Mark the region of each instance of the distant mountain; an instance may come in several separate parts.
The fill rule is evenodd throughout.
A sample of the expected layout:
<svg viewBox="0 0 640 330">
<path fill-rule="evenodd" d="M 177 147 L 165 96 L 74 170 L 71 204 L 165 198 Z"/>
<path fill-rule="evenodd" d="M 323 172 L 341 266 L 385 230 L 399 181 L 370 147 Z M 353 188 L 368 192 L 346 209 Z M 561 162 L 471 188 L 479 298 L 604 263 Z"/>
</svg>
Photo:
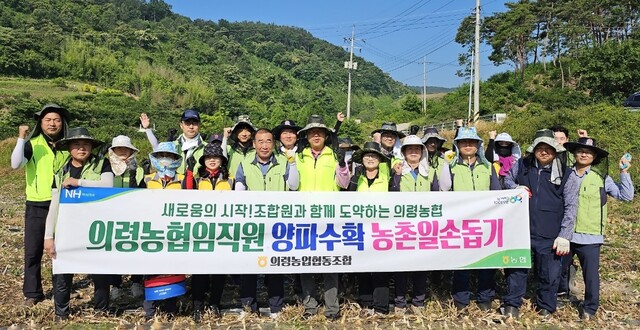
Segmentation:
<svg viewBox="0 0 640 330">
<path fill-rule="evenodd" d="M 347 71 L 343 65 L 349 54 L 342 48 L 317 38 L 300 28 L 253 22 L 232 22 L 222 19 L 216 22 L 185 17 L 172 12 L 170 5 L 161 0 L 99 0 L 90 1 L 68 0 L 43 1 L 39 0 L 0 1 L 0 76 L 83 81 L 97 86 L 96 90 L 121 91 L 154 108 L 171 110 L 174 114 L 189 106 L 209 115 L 216 114 L 230 119 L 245 113 L 259 120 L 256 124 L 272 127 L 286 117 L 303 123 L 311 113 L 334 117 L 336 112 L 346 106 Z M 390 77 L 372 63 L 356 56 L 358 72 L 353 79 L 354 115 L 363 109 L 379 108 L 370 103 L 358 105 L 358 97 L 376 99 L 387 97 L 394 99 L 411 91 Z"/>
<path fill-rule="evenodd" d="M 433 94 L 448 93 L 455 90 L 457 88 L 450 88 L 434 86 L 427 86 L 427 94 Z M 406 86 L 415 92 L 419 94 L 422 94 L 423 88 L 423 86 Z"/>
</svg>

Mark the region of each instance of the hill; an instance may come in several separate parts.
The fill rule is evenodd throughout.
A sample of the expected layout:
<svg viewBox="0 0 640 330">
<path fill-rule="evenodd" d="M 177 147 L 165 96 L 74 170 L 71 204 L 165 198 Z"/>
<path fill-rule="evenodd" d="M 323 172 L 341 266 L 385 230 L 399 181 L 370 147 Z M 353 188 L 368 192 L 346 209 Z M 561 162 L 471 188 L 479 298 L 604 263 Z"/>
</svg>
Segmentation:
<svg viewBox="0 0 640 330">
<path fill-rule="evenodd" d="M 455 90 L 457 88 L 450 88 L 434 86 L 427 86 L 427 94 L 443 94 L 451 92 Z M 423 86 L 406 86 L 416 93 L 421 94 L 423 91 Z"/>
<path fill-rule="evenodd" d="M 178 113 L 185 108 L 196 108 L 209 117 L 210 129 L 218 131 L 240 114 L 249 114 L 258 126 L 273 127 L 286 117 L 304 123 L 310 114 L 320 114 L 329 118 L 346 108 L 346 90 L 347 72 L 342 65 L 348 54 L 341 48 L 319 39 L 299 28 L 252 22 L 238 22 L 193 20 L 171 12 L 171 7 L 160 0 L 73 1 L 69 0 L 44 1 L 26 0 L 0 2 L 0 76 L 53 80 L 64 86 L 75 85 L 70 81 L 81 81 L 79 88 L 93 94 L 76 96 L 60 93 L 49 95 L 34 92 L 29 95 L 12 93 L 5 83 L 0 106 L 5 108 L 5 115 L 0 121 L 0 127 L 10 127 L 31 117 L 15 110 L 27 103 L 35 108 L 46 102 L 55 101 L 82 115 L 75 117 L 83 124 L 88 124 L 106 136 L 122 132 L 86 120 L 89 114 L 109 113 L 113 110 L 106 102 L 98 102 L 105 92 L 114 100 L 122 95 L 131 96 L 136 102 L 124 99 L 115 102 L 150 112 L 161 128 L 173 125 Z M 358 74 L 353 81 L 352 115 L 370 111 L 368 117 L 404 121 L 413 115 L 402 112 L 397 101 L 399 96 L 410 93 L 410 89 L 395 81 L 371 63 L 358 57 L 359 67 Z M 137 115 L 126 109 L 121 112 L 129 123 L 134 122 Z"/>
</svg>

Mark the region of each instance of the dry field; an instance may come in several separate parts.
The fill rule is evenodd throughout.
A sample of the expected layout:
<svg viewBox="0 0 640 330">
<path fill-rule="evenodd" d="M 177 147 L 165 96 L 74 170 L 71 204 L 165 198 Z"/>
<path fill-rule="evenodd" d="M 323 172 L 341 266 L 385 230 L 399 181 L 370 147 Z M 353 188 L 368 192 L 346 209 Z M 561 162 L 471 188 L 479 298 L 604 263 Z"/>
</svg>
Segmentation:
<svg viewBox="0 0 640 330">
<path fill-rule="evenodd" d="M 275 328 L 294 329 L 428 329 L 488 328 L 495 329 L 528 328 L 547 328 L 552 329 L 577 328 L 640 329 L 640 222 L 637 217 L 640 212 L 640 201 L 629 204 L 610 202 L 610 221 L 606 246 L 602 250 L 601 276 L 602 280 L 601 297 L 601 307 L 595 319 L 587 322 L 580 322 L 576 306 L 569 303 L 560 308 L 551 319 L 543 321 L 534 311 L 528 298 L 521 310 L 522 316 L 519 321 L 505 320 L 496 313 L 482 313 L 473 305 L 464 313 L 458 314 L 450 301 L 447 291 L 450 284 L 450 272 L 444 272 L 443 281 L 430 284 L 430 294 L 427 305 L 416 313 L 408 315 L 391 315 L 384 317 L 363 317 L 355 301 L 357 291 L 352 281 L 343 281 L 342 317 L 338 320 L 329 322 L 321 315 L 308 320 L 301 320 L 302 307 L 295 304 L 295 296 L 290 288 L 287 300 L 290 304 L 275 322 L 269 318 L 252 315 L 244 317 L 234 313 L 228 313 L 219 319 L 206 314 L 200 324 L 194 324 L 190 317 L 190 305 L 188 300 L 181 301 L 181 315 L 170 321 L 164 316 L 145 324 L 140 302 L 125 297 L 114 304 L 119 310 L 113 315 L 96 315 L 91 308 L 92 283 L 85 275 L 76 275 L 74 283 L 74 290 L 71 301 L 73 314 L 70 320 L 62 323 L 54 323 L 53 303 L 51 299 L 51 261 L 46 257 L 44 264 L 44 286 L 48 299 L 32 308 L 22 306 L 22 241 L 24 202 L 24 180 L 22 171 L 14 171 L 7 167 L 9 157 L 14 141 L 0 141 L 0 156 L 4 160 L 0 169 L 0 258 L 1 279 L 0 284 L 0 328 L 19 329 L 61 328 L 68 329 L 147 329 L 172 328 L 271 329 Z M 238 307 L 237 286 L 227 285 L 222 307 Z M 502 293 L 504 283 L 502 275 L 498 274 L 498 294 Z M 583 293 L 579 274 L 577 298 L 581 298 Z M 492 305 L 497 308 L 500 302 L 497 298 Z M 530 287 L 529 296 L 534 292 Z M 263 293 L 262 304 L 266 301 Z"/>
</svg>

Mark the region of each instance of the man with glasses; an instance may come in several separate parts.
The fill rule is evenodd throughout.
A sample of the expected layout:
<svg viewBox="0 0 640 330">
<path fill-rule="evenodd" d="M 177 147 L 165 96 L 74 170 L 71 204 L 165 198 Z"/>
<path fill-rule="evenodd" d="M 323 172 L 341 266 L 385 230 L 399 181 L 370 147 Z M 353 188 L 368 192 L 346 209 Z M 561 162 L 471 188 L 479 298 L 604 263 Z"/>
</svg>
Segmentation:
<svg viewBox="0 0 640 330">
<path fill-rule="evenodd" d="M 206 143 L 200 134 L 201 121 L 198 111 L 191 109 L 186 109 L 181 116 L 180 126 L 182 133 L 173 143 L 181 154 L 183 160 L 180 166 L 175 172 L 186 175 L 187 170 L 197 173 L 200 165 L 196 160 L 202 156 Z M 145 112 L 140 115 L 141 124 L 145 131 L 148 139 L 154 151 L 157 149 L 158 141 L 150 127 L 150 119 Z"/>
<path fill-rule="evenodd" d="M 557 157 L 558 153 L 566 151 L 563 147 L 557 143 L 551 130 L 545 129 L 536 132 L 536 137 L 530 148 L 532 153 L 521 159 L 513 166 L 504 181 L 507 189 L 524 188 L 529 192 L 530 237 L 532 254 L 535 261 L 535 270 L 538 280 L 538 287 L 535 302 L 536 309 L 543 318 L 547 318 L 557 309 L 557 293 L 563 256 L 569 253 L 570 246 L 569 241 L 572 235 L 575 219 L 565 211 L 571 207 L 565 199 L 566 189 L 565 185 L 569 172 L 565 164 Z M 502 313 L 508 317 L 519 318 L 519 310 L 526 292 L 528 269 L 504 269 L 507 281 L 507 292 L 503 297 Z"/>
</svg>

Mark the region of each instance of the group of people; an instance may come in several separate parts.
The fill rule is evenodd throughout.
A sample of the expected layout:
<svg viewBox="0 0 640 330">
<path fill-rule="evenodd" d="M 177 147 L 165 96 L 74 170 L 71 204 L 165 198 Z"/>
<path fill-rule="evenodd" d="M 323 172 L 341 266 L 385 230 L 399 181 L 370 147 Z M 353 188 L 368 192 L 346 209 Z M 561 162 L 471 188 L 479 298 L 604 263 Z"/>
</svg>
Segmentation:
<svg viewBox="0 0 640 330">
<path fill-rule="evenodd" d="M 473 191 L 525 188 L 529 193 L 531 249 L 537 283 L 535 305 L 540 315 L 547 317 L 556 310 L 558 293 L 568 292 L 568 270 L 576 254 L 582 268 L 586 286 L 581 315 L 584 319 L 593 318 L 599 306 L 599 256 L 606 225 L 607 195 L 626 201 L 632 200 L 634 192 L 629 174 L 630 160 L 624 157 L 620 159 L 620 184 L 596 166 L 606 160 L 609 154 L 582 130 L 577 142 L 568 142 L 568 131 L 560 126 L 537 131 L 532 144 L 524 153 L 508 133 L 491 132 L 487 149 L 474 127 L 459 127 L 453 140 L 453 150 L 446 151 L 442 144 L 446 141 L 434 127 L 426 128 L 421 137 L 399 131 L 394 123 L 385 123 L 371 134 L 372 140 L 359 147 L 348 137 L 338 138 L 342 114 L 333 128 L 328 127 L 321 116 L 312 115 L 304 127 L 289 119 L 272 129 L 255 127 L 247 116 L 240 116 L 234 126 L 205 138 L 200 131 L 200 114 L 190 108 L 183 112 L 179 123 L 182 133 L 171 141 L 159 142 L 150 127 L 150 118 L 142 113 L 140 119 L 153 150 L 149 155 L 149 170 L 138 162 L 138 150 L 125 135 L 114 137 L 108 149 L 84 127 L 68 128 L 68 110 L 54 104 L 48 104 L 35 114 L 36 125 L 30 134 L 28 126 L 21 126 L 11 161 L 12 168 L 25 168 L 26 188 L 25 233 L 24 237 L 25 267 L 23 291 L 26 305 L 33 305 L 45 299 L 40 277 L 43 251 L 55 259 L 54 225 L 56 189 L 79 187 L 122 187 L 127 188 L 272 191 L 331 191 L 384 192 Z M 366 314 L 389 314 L 389 279 L 394 278 L 395 311 L 411 313 L 425 304 L 428 272 L 409 272 L 387 273 L 357 273 L 360 302 Z M 207 308 L 218 317 L 226 275 L 194 275 L 190 278 L 194 320 L 199 321 Z M 159 308 L 170 315 L 176 313 L 177 296 L 159 300 L 146 294 L 145 289 L 166 280 L 167 275 L 136 275 L 131 277 L 132 296 L 142 299 L 146 319 L 154 318 Z M 527 287 L 528 269 L 505 269 L 506 289 L 499 311 L 507 317 L 517 318 Z M 112 294 L 120 290 L 123 276 L 94 274 L 94 309 L 107 312 Z M 69 304 L 73 274 L 57 274 L 52 277 L 56 320 L 69 318 Z M 339 274 L 323 273 L 324 314 L 329 319 L 340 318 Z M 495 297 L 495 270 L 477 270 L 476 306 L 481 310 L 490 311 Z M 316 315 L 320 305 L 316 297 L 316 278 L 312 273 L 295 276 L 306 318 Z M 451 293 L 456 309 L 463 311 L 471 304 L 470 277 L 472 270 L 454 270 Z M 284 306 L 284 276 L 279 274 L 265 275 L 271 317 L 278 317 Z M 240 301 L 248 312 L 258 312 L 257 274 L 239 275 Z M 409 281 L 413 286 L 411 297 L 407 297 Z M 184 281 L 184 274 L 170 277 Z"/>
</svg>

